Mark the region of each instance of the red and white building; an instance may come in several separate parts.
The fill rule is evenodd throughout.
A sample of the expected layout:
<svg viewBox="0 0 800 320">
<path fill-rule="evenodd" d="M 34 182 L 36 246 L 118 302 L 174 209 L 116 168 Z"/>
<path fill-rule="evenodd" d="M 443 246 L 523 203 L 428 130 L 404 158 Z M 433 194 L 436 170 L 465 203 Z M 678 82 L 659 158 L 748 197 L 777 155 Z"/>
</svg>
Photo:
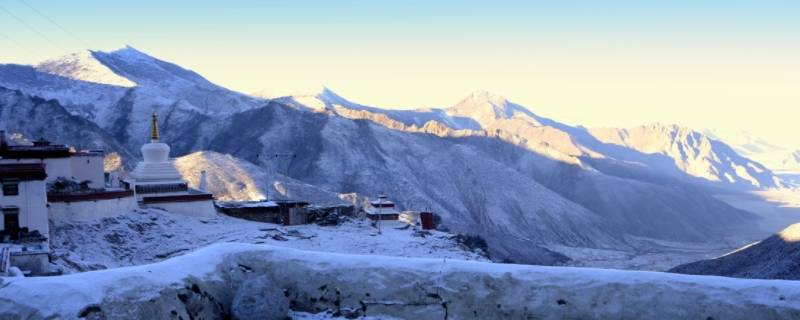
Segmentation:
<svg viewBox="0 0 800 320">
<path fill-rule="evenodd" d="M 6 142 L 4 132 L 0 131 L 0 183 L 1 187 L 0 206 L 3 215 L 0 227 L 0 273 L 6 266 L 2 263 L 8 263 L 32 274 L 47 274 L 49 247 L 49 221 L 67 221 L 86 220 L 112 216 L 132 211 L 138 207 L 132 190 L 107 188 L 103 164 L 104 152 L 99 150 L 77 151 L 65 145 L 52 144 L 42 138 L 28 145 L 12 145 Z M 10 252 L 10 259 L 4 259 L 4 253 Z"/>
</svg>

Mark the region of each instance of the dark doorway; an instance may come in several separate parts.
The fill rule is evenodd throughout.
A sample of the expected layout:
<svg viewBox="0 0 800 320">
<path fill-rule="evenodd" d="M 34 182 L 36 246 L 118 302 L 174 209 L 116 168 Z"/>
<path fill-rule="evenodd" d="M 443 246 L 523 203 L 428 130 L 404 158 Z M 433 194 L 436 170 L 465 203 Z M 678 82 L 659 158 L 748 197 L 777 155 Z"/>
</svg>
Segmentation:
<svg viewBox="0 0 800 320">
<path fill-rule="evenodd" d="M 4 222 L 4 234 L 8 235 L 11 240 L 18 240 L 20 232 L 19 213 L 19 209 L 13 208 L 9 209 L 4 209 L 2 210 Z"/>
</svg>

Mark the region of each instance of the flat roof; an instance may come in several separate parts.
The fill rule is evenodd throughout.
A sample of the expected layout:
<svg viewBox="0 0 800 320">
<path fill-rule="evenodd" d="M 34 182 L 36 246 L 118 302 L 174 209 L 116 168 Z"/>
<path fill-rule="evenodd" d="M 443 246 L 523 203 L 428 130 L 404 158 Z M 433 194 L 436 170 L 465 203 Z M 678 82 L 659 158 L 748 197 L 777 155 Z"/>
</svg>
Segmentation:
<svg viewBox="0 0 800 320">
<path fill-rule="evenodd" d="M 146 196 L 141 199 L 144 204 L 161 203 L 186 202 L 205 201 L 209 201 L 213 200 L 213 195 L 209 193 L 199 193 L 195 194 L 172 195 L 160 196 Z"/>
<path fill-rule="evenodd" d="M 0 157 L 4 158 L 21 159 L 33 159 L 56 158 L 67 158 L 73 156 L 73 151 L 65 145 L 35 145 L 31 146 L 13 145 L 3 145 L 0 149 Z"/>
</svg>

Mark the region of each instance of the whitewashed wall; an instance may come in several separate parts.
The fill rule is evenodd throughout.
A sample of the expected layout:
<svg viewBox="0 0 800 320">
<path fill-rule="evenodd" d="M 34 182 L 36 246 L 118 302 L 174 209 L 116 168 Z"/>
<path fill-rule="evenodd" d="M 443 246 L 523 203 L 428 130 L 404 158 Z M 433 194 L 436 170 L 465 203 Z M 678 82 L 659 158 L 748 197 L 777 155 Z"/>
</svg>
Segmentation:
<svg viewBox="0 0 800 320">
<path fill-rule="evenodd" d="M 1 159 L 0 163 L 44 163 L 48 182 L 54 181 L 59 177 L 65 177 L 81 181 L 86 180 L 91 180 L 90 187 L 95 188 L 103 188 L 105 184 L 103 162 L 104 158 L 101 156 L 92 155 L 90 156 L 75 156 L 67 158 L 29 159 Z"/>
<path fill-rule="evenodd" d="M 0 203 L 4 206 L 14 206 L 19 208 L 19 213 L 20 227 L 27 227 L 30 231 L 37 230 L 46 237 L 49 233 L 48 213 L 46 205 L 46 195 L 45 182 L 41 181 L 21 181 L 19 184 L 19 195 L 15 196 L 0 196 Z M 3 219 L 0 216 L 0 230 L 5 228 Z"/>
<path fill-rule="evenodd" d="M 55 221 L 80 221 L 111 217 L 130 212 L 139 208 L 134 196 L 115 199 L 95 200 L 74 202 L 51 202 L 48 209 L 50 217 Z"/>
<path fill-rule="evenodd" d="M 82 181 L 87 180 L 91 181 L 90 187 L 95 188 L 103 188 L 105 185 L 105 180 L 103 163 L 104 159 L 102 156 L 96 155 L 92 155 L 90 156 L 75 156 L 70 158 L 72 176 L 77 180 Z"/>
<path fill-rule="evenodd" d="M 200 200 L 202 201 L 158 203 L 148 204 L 147 207 L 154 208 L 160 208 L 170 212 L 180 214 L 198 217 L 203 217 L 208 218 L 215 217 L 217 213 L 212 200 Z"/>
</svg>

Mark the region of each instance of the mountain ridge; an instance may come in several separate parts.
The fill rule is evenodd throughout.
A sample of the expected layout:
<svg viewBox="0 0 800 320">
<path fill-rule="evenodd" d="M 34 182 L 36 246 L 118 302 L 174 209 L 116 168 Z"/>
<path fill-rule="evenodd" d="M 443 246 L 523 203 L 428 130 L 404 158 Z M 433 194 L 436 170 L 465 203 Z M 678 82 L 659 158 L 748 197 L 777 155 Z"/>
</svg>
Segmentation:
<svg viewBox="0 0 800 320">
<path fill-rule="evenodd" d="M 667 156 L 645 155 L 634 149 L 599 141 L 585 128 L 568 126 L 534 114 L 524 107 L 490 94 L 475 94 L 460 111 L 479 111 L 477 115 L 448 114 L 448 109 L 386 110 L 353 103 L 328 88 L 304 101 L 292 96 L 267 100 L 248 98 L 223 88 L 218 91 L 184 85 L 195 76 L 176 69 L 181 78 L 173 83 L 164 73 L 174 69 L 157 61 L 151 70 L 151 57 L 128 50 L 123 54 L 98 54 L 120 73 L 135 74 L 138 86 L 131 88 L 104 85 L 47 74 L 28 67 L 29 78 L 0 73 L 0 84 L 10 83 L 20 90 L 49 98 L 79 88 L 86 88 L 83 104 L 65 103 L 63 108 L 96 124 L 97 130 L 113 137 L 107 146 L 127 150 L 126 162 L 136 161 L 139 146 L 147 140 L 150 113 L 158 111 L 163 140 L 172 146 L 173 156 L 184 156 L 200 150 L 230 155 L 236 159 L 209 153 L 190 161 L 212 169 L 227 164 L 242 168 L 253 168 L 243 160 L 263 169 L 274 167 L 274 153 L 294 154 L 291 163 L 284 164 L 286 179 L 337 193 L 355 193 L 368 198 L 385 191 L 401 206 L 411 209 L 429 208 L 443 216 L 449 229 L 485 238 L 494 257 L 525 263 L 558 264 L 566 257 L 544 247 L 550 245 L 596 248 L 632 248 L 627 237 L 644 237 L 674 241 L 698 242 L 725 236 L 728 229 L 746 224 L 756 217 L 713 198 L 707 191 L 678 176 L 668 176 L 652 167 L 629 164 L 632 154 L 639 160 L 655 157 L 668 162 Z M 232 178 L 217 170 L 208 174 L 228 183 Z M 242 170 L 243 174 L 264 178 L 259 170 Z M 79 144 L 77 136 L 62 142 Z M 155 82 L 141 80 L 155 74 Z M 132 61 L 117 61 L 133 54 Z M 145 60 L 143 67 L 138 67 L 140 58 Z M 238 107 L 229 107 L 231 102 L 240 103 Z M 6 107 L 19 107 L 11 101 Z"/>
</svg>

